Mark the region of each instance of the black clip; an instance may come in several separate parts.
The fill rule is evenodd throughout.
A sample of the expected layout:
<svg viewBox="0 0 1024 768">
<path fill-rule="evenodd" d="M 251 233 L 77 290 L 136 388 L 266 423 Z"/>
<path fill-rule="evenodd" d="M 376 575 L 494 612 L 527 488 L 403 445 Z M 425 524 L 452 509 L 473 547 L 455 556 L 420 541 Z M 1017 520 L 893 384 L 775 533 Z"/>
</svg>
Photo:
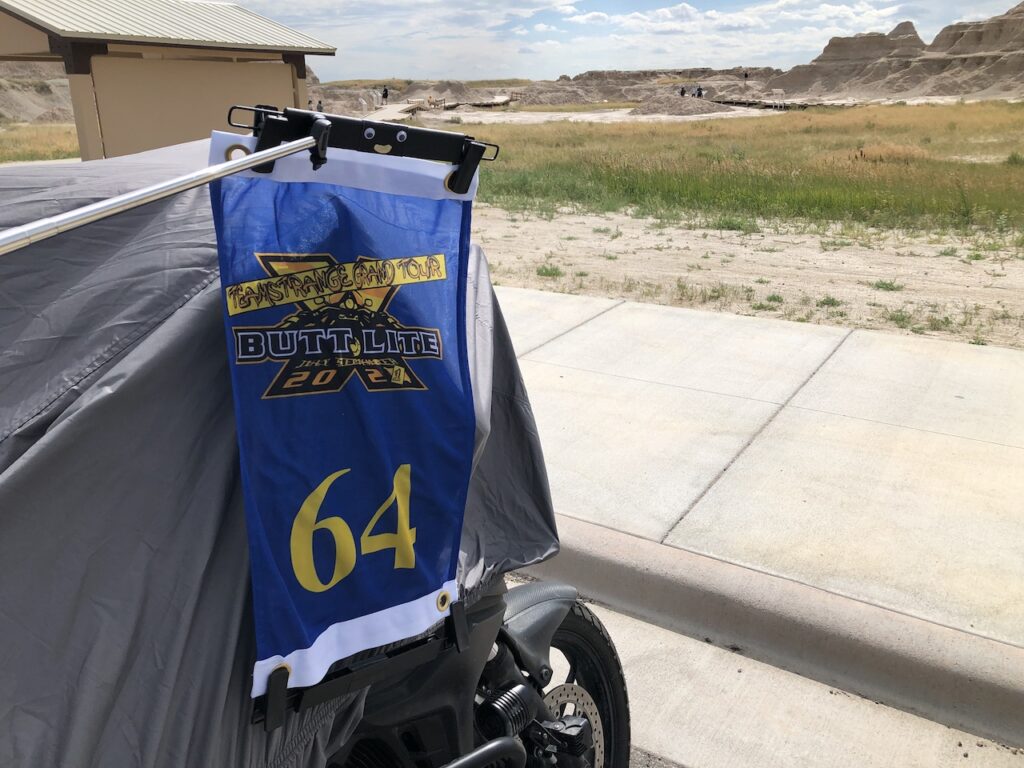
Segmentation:
<svg viewBox="0 0 1024 768">
<path fill-rule="evenodd" d="M 258 110 L 254 124 L 258 126 L 256 152 L 266 150 L 278 146 L 282 143 L 299 137 L 294 136 L 294 128 L 290 120 L 284 116 Z M 318 115 L 309 128 L 309 134 L 317 142 L 310 149 L 310 157 L 313 169 L 317 170 L 327 162 L 327 152 L 330 140 L 331 122 L 322 115 Z M 273 173 L 275 162 L 271 161 L 252 168 L 257 173 Z"/>
<path fill-rule="evenodd" d="M 446 180 L 446 186 L 451 192 L 461 195 L 468 193 L 473 179 L 488 146 L 481 142 L 473 141 L 467 141 L 464 147 L 462 156 L 456 169 Z"/>
<path fill-rule="evenodd" d="M 313 170 L 315 171 L 327 163 L 327 153 L 329 142 L 331 127 L 331 122 L 321 115 L 314 122 L 310 130 L 310 134 L 314 138 L 316 142 L 315 146 L 310 149 L 310 153 Z"/>
<path fill-rule="evenodd" d="M 266 708 L 264 726 L 267 733 L 282 726 L 284 722 L 287 705 L 289 671 L 287 667 L 282 666 L 275 669 L 269 676 L 266 695 Z"/>
<path fill-rule="evenodd" d="M 450 607 L 450 613 L 447 620 L 449 637 L 453 642 L 459 654 L 469 647 L 469 630 L 464 602 L 458 601 L 452 603 Z"/>
<path fill-rule="evenodd" d="M 264 114 L 261 123 L 261 129 L 258 135 L 255 153 L 276 147 L 287 140 L 290 124 L 285 117 L 272 114 Z M 252 168 L 254 172 L 264 174 L 274 172 L 274 160 Z"/>
</svg>

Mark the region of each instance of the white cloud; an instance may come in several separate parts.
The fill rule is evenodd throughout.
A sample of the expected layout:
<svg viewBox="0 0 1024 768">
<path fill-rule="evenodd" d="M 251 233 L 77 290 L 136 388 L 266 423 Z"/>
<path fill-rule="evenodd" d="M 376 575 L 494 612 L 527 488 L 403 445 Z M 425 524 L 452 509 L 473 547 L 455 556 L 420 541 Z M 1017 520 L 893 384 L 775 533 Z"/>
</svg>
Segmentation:
<svg viewBox="0 0 1024 768">
<path fill-rule="evenodd" d="M 338 47 L 337 58 L 310 57 L 308 61 L 323 79 L 366 77 L 453 78 L 512 77 L 551 78 L 592 69 L 753 66 L 768 65 L 786 67 L 815 58 L 831 36 L 888 30 L 906 17 L 917 22 L 926 40 L 964 13 L 983 16 L 1004 12 L 1014 0 L 975 0 L 969 8 L 949 0 L 751 0 L 716 8 L 713 0 L 683 2 L 648 0 L 605 0 L 598 12 L 585 0 L 508 0 L 499 6 L 489 0 L 383 0 L 369 4 L 340 3 L 336 0 L 237 0 L 251 9 Z"/>
<path fill-rule="evenodd" d="M 579 24 L 606 23 L 612 18 L 608 14 L 601 12 L 591 12 L 589 13 L 572 16 L 566 19 L 567 21 Z"/>
</svg>

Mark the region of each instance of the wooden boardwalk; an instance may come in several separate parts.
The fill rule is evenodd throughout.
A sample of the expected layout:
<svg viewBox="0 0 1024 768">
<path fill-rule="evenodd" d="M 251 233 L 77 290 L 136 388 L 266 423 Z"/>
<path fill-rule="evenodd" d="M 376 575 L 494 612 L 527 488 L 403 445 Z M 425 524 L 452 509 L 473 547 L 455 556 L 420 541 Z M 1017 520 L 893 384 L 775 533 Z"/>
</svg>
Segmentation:
<svg viewBox="0 0 1024 768">
<path fill-rule="evenodd" d="M 364 119 L 376 121 L 391 122 L 402 122 L 410 118 L 415 112 L 424 108 L 424 105 L 419 103 L 406 103 L 402 102 L 383 106 L 376 110 L 366 115 Z"/>
</svg>

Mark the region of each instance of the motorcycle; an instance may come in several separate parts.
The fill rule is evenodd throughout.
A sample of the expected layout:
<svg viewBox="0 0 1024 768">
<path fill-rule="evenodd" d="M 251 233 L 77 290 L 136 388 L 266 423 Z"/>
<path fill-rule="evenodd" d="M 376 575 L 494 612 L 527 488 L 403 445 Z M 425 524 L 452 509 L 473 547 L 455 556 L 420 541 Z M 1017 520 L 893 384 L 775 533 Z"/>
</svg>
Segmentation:
<svg viewBox="0 0 1024 768">
<path fill-rule="evenodd" d="M 518 766 L 567 766 L 571 768 L 626 768 L 630 758 L 630 729 L 628 697 L 621 665 L 614 644 L 597 616 L 578 598 L 575 588 L 555 583 L 540 582 L 521 585 L 506 592 L 502 586 L 477 602 L 467 614 L 468 635 L 461 654 L 453 643 L 434 660 L 403 675 L 398 663 L 392 670 L 383 665 L 380 682 L 371 686 L 360 725 L 345 748 L 331 758 L 330 765 L 339 768 L 427 767 L 478 768 L 503 764 Z"/>
</svg>

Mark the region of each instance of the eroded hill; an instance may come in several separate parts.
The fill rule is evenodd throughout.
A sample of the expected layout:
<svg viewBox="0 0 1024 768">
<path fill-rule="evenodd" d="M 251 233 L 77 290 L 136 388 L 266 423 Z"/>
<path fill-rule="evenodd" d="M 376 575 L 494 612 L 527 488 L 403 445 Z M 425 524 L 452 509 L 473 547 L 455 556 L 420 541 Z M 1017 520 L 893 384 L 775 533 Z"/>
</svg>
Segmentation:
<svg viewBox="0 0 1024 768">
<path fill-rule="evenodd" d="M 798 66 L 768 82 L 768 89 L 783 89 L 787 96 L 804 95 L 825 98 L 883 99 L 889 98 L 939 97 L 1004 98 L 1024 97 L 1024 6 L 1024 2 L 1006 13 L 986 20 L 953 24 L 942 30 L 930 45 L 926 45 L 911 22 L 903 22 L 887 34 L 875 33 L 833 38 L 820 56 L 808 65 Z"/>
</svg>

